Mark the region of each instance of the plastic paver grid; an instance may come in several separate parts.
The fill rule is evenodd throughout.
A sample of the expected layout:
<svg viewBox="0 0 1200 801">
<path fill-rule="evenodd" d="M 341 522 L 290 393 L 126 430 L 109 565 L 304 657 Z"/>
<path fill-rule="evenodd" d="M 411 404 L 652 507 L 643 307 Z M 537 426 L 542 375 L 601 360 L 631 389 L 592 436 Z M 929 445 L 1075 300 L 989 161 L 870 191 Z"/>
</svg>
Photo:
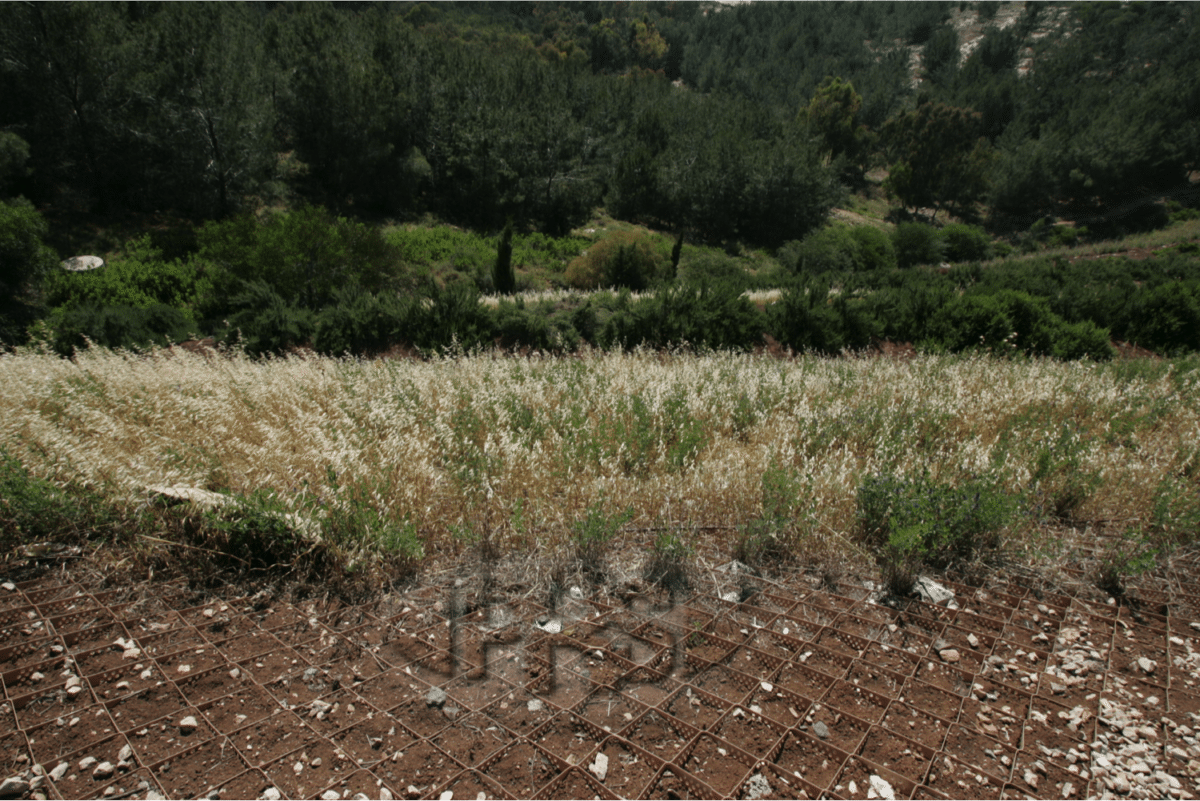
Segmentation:
<svg viewBox="0 0 1200 801">
<path fill-rule="evenodd" d="M 1145 715 L 1165 767 L 1191 793 L 1200 786 L 1169 748 L 1181 742 L 1171 729 L 1200 711 L 1200 687 L 1189 656 L 1199 649 L 1200 588 L 1183 573 L 1147 582 L 1140 611 L 1004 584 L 985 590 L 952 584 L 953 606 L 912 603 L 902 611 L 876 604 L 863 586 L 818 589 L 801 578 L 734 603 L 700 593 L 668 604 L 639 599 L 620 605 L 567 597 L 552 611 L 535 604 L 503 605 L 450 621 L 453 597 L 434 588 L 354 608 L 278 601 L 262 595 L 220 600 L 164 584 L 138 598 L 50 576 L 0 592 L 0 759 L 8 776 L 38 764 L 45 797 L 256 797 L 272 786 L 284 797 L 477 797 L 741 797 L 765 781 L 772 797 L 866 798 L 872 776 L 885 778 L 898 798 L 1089 797 L 1106 790 L 1090 755 L 1113 704 L 1154 698 L 1162 717 Z M 1134 653 L 1155 661 L 1149 674 L 1130 665 Z"/>
</svg>

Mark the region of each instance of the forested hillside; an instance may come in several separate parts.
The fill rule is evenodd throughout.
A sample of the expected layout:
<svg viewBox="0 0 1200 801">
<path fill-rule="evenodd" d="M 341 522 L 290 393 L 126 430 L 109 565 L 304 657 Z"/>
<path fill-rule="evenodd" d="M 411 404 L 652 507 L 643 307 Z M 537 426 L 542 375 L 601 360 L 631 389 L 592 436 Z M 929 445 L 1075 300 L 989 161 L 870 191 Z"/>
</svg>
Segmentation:
<svg viewBox="0 0 1200 801">
<path fill-rule="evenodd" d="M 0 3 L 0 196 L 4 204 L 3 339 L 15 343 L 39 317 L 55 325 L 85 302 L 97 307 L 172 307 L 201 334 L 206 320 L 226 319 L 244 305 L 280 303 L 315 313 L 336 303 L 332 290 L 441 292 L 447 277 L 404 256 L 406 234 L 379 227 L 446 222 L 490 237 L 543 236 L 546 253 L 603 209 L 614 220 L 653 228 L 675 238 L 675 250 L 648 272 L 614 282 L 638 288 L 676 281 L 682 244 L 764 253 L 780 269 L 757 273 L 781 287 L 816 269 L 799 244 L 821 234 L 833 208 L 855 196 L 889 200 L 888 224 L 917 218 L 940 225 L 954 217 L 1014 242 L 1044 237 L 1045 218 L 1088 219 L 1093 236 L 1151 227 L 1167 220 L 1162 207 L 1127 207 L 1132 199 L 1186 191 L 1200 150 L 1200 10 L 1188 3 L 601 3 Z M 155 277 L 188 272 L 175 288 L 190 300 L 142 290 L 85 293 L 44 277 L 58 257 L 43 246 L 101 241 L 80 234 L 116 225 L 126 234 L 149 233 L 152 239 L 113 247 Z M 483 291 L 520 288 L 505 264 L 461 273 Z M 604 284 L 602 274 L 576 282 L 563 269 L 588 243 L 557 258 L 558 285 Z M 311 285 L 302 297 L 288 281 Z"/>
</svg>

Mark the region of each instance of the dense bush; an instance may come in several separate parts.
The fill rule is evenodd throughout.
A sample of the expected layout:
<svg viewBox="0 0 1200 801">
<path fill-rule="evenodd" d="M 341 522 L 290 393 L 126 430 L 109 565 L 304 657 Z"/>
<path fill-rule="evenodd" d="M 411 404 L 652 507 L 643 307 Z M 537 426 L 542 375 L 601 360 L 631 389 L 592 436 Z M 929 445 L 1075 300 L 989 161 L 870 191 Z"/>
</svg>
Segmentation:
<svg viewBox="0 0 1200 801">
<path fill-rule="evenodd" d="M 764 324 L 763 316 L 734 285 L 702 284 L 661 289 L 651 296 L 634 301 L 625 295 L 598 334 L 597 341 L 602 347 L 647 345 L 654 347 L 668 347 L 681 344 L 718 349 L 748 349 L 761 343 Z"/>
<path fill-rule="evenodd" d="M 278 353 L 311 342 L 315 326 L 315 315 L 311 310 L 291 304 L 270 285 L 263 281 L 253 281 L 230 300 L 232 312 L 228 319 L 228 326 L 221 334 L 223 339 L 241 344 L 251 354 Z"/>
<path fill-rule="evenodd" d="M 1129 339 L 1140 345 L 1168 354 L 1178 354 L 1200 350 L 1200 282 L 1194 280 L 1186 282 L 1171 282 L 1146 291 L 1135 297 L 1128 332 Z"/>
<path fill-rule="evenodd" d="M 910 267 L 920 264 L 936 264 L 942 261 L 944 253 L 944 245 L 936 229 L 926 224 L 914 222 L 903 222 L 898 224 L 892 234 L 892 241 L 895 248 L 897 260 L 900 267 Z"/>
<path fill-rule="evenodd" d="M 940 231 L 939 236 L 943 244 L 945 259 L 950 262 L 980 261 L 988 258 L 991 251 L 991 246 L 990 238 L 985 231 L 977 227 L 962 223 L 955 223 L 944 226 Z"/>
<path fill-rule="evenodd" d="M 176 308 L 160 304 L 143 307 L 122 305 L 102 306 L 84 302 L 52 317 L 53 347 L 60 355 L 69 356 L 90 342 L 96 345 L 112 348 L 142 349 L 157 346 L 165 346 L 188 338 L 194 331 L 193 324 Z"/>
<path fill-rule="evenodd" d="M 592 289 L 602 287 L 613 287 L 641 290 L 653 283 L 660 269 L 660 260 L 649 237 L 632 231 L 616 231 L 594 244 L 584 253 L 571 262 L 566 271 L 566 279 L 571 286 L 581 289 Z"/>
<path fill-rule="evenodd" d="M 571 315 L 566 314 L 554 315 L 552 303 L 526 304 L 523 299 L 518 298 L 513 301 L 501 301 L 493 315 L 495 335 L 500 345 L 512 348 L 526 347 L 547 351 L 571 351 L 578 347 L 580 335 L 573 324 Z"/>
<path fill-rule="evenodd" d="M 869 225 L 859 225 L 851 228 L 850 232 L 857 246 L 857 253 L 856 260 L 859 270 L 883 270 L 895 268 L 898 264 L 896 249 L 891 239 L 884 231 Z"/>
<path fill-rule="evenodd" d="M 332 355 L 352 354 L 359 355 L 373 355 L 384 351 L 394 344 L 412 342 L 418 330 L 423 327 L 425 312 L 419 299 L 399 296 L 394 293 L 369 293 L 355 285 L 334 292 L 334 303 L 321 310 L 316 319 L 312 343 L 316 351 Z"/>
<path fill-rule="evenodd" d="M 354 282 L 371 291 L 378 290 L 389 276 L 394 276 L 403 270 L 400 251 L 386 240 L 379 229 L 338 217 L 319 207 L 305 206 L 294 210 L 273 214 L 262 223 L 247 215 L 205 225 L 198 233 L 201 257 L 219 267 L 230 277 L 243 284 L 262 281 L 270 285 L 286 302 L 315 310 L 329 302 L 335 289 Z"/>
<path fill-rule="evenodd" d="M 491 314 L 479 301 L 479 292 L 474 286 L 463 283 L 457 283 L 435 293 L 427 310 L 426 323 L 415 335 L 413 342 L 417 347 L 429 349 L 450 347 L 456 345 L 467 349 L 494 343 Z"/>
<path fill-rule="evenodd" d="M 687 255 L 681 261 L 678 278 L 682 284 L 719 284 L 729 287 L 738 286 L 742 292 L 751 284 L 750 277 L 740 261 L 723 253 L 715 251 L 701 251 Z"/>
<path fill-rule="evenodd" d="M 896 251 L 886 234 L 870 226 L 848 226 L 836 224 L 821 229 L 810 234 L 802 240 L 788 243 L 779 249 L 778 258 L 782 265 L 793 272 L 819 273 L 824 272 L 849 272 L 888 269 L 896 266 Z"/>
<path fill-rule="evenodd" d="M 812 278 L 785 291 L 780 301 L 772 307 L 769 322 L 772 335 L 782 344 L 797 351 L 810 351 L 826 354 L 836 354 L 845 349 L 855 350 L 867 347 L 879 332 L 880 325 L 871 313 L 870 307 L 860 299 L 847 297 L 841 293 L 831 296 L 828 282 Z"/>
<path fill-rule="evenodd" d="M 1100 360 L 1113 357 L 1108 331 L 1087 320 L 1069 325 L 1052 311 L 1047 300 L 1012 290 L 1003 290 L 989 294 L 970 294 L 954 298 L 943 309 L 933 330 L 933 336 L 946 350 L 955 351 L 982 348 L 998 353 L 1017 352 L 1068 359 L 1087 357 Z"/>
</svg>

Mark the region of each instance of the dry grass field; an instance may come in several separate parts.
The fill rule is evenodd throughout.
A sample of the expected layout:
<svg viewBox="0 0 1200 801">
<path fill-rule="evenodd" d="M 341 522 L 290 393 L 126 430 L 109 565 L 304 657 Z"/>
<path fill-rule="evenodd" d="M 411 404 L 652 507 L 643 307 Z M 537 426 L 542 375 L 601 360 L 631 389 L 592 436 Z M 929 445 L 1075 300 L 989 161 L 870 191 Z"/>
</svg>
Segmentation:
<svg viewBox="0 0 1200 801">
<path fill-rule="evenodd" d="M 96 349 L 66 360 L 27 351 L 0 358 L 0 444 L 32 474 L 62 487 L 87 488 L 130 508 L 146 505 L 147 486 L 187 486 L 245 497 L 265 497 L 319 523 L 340 513 L 336 545 L 351 562 L 394 548 L 426 559 L 483 544 L 491 552 L 563 552 L 632 533 L 639 542 L 684 549 L 703 543 L 742 556 L 784 549 L 834 565 L 869 564 L 876 555 L 859 535 L 863 483 L 887 479 L 901 487 L 974 487 L 1013 501 L 1017 514 L 1003 516 L 987 558 L 1021 565 L 1051 565 L 1073 546 L 1065 531 L 1085 536 L 1102 530 L 1128 535 L 1112 569 L 1122 572 L 1147 552 L 1194 537 L 1200 467 L 1200 374 L 1191 362 L 1122 361 L 1106 365 L 973 356 L 921 356 L 908 360 L 595 352 L 558 360 L 470 354 L 429 361 L 332 359 L 300 356 L 258 361 L 236 354 L 204 357 L 181 351 L 137 355 Z"/>
</svg>

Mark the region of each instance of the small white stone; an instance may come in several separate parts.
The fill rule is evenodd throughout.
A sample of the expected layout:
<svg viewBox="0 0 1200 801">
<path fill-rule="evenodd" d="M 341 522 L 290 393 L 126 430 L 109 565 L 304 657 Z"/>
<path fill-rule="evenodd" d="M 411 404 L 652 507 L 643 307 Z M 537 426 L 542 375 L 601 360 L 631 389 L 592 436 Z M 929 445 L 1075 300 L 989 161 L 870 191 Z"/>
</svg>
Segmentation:
<svg viewBox="0 0 1200 801">
<path fill-rule="evenodd" d="M 340 793 L 335 790 L 326 790 L 320 797 L 325 801 L 340 801 L 341 797 Z"/>
<path fill-rule="evenodd" d="M 769 682 L 763 681 L 760 685 L 762 690 L 769 693 L 773 691 L 773 685 Z"/>
<path fill-rule="evenodd" d="M 80 760 L 78 764 L 78 768 L 81 772 L 87 770 L 98 762 L 99 760 L 92 756 L 87 756 Z"/>
<path fill-rule="evenodd" d="M 179 726 L 182 735 L 188 735 L 194 732 L 198 727 L 198 720 L 193 716 L 188 715 L 181 720 L 180 719 Z"/>
<path fill-rule="evenodd" d="M 607 774 L 609 760 L 607 755 L 602 752 L 596 754 L 595 761 L 589 767 L 589 771 L 599 780 L 603 782 Z"/>
<path fill-rule="evenodd" d="M 29 676 L 31 683 L 36 683 L 40 682 L 45 679 L 45 675 L 39 672 L 34 672 Z"/>
<path fill-rule="evenodd" d="M 110 762 L 105 761 L 96 765 L 92 773 L 93 779 L 103 779 L 111 777 L 115 772 L 115 766 Z"/>
<path fill-rule="evenodd" d="M 259 797 L 260 801 L 280 801 L 282 794 L 276 787 L 268 787 Z"/>
<path fill-rule="evenodd" d="M 892 784 L 890 784 L 881 776 L 876 776 L 872 775 L 868 780 L 871 786 L 865 795 L 871 799 L 878 797 L 884 801 L 895 801 L 896 791 L 892 789 Z"/>
<path fill-rule="evenodd" d="M 0 587 L 9 592 L 13 592 L 17 590 L 16 585 L 11 582 L 5 582 L 2 584 L 0 584 Z"/>
<path fill-rule="evenodd" d="M 848 785 L 848 789 L 851 795 L 856 795 L 858 791 L 857 785 L 855 781 L 851 780 Z"/>
<path fill-rule="evenodd" d="M 1155 670 L 1157 666 L 1156 662 L 1145 657 L 1140 657 L 1137 661 L 1137 665 L 1145 674 L 1152 674 Z"/>
<path fill-rule="evenodd" d="M 53 768 L 48 774 L 51 780 L 56 782 L 62 779 L 62 777 L 66 775 L 66 773 L 69 768 L 69 763 L 65 762 L 61 762 Z"/>
</svg>

